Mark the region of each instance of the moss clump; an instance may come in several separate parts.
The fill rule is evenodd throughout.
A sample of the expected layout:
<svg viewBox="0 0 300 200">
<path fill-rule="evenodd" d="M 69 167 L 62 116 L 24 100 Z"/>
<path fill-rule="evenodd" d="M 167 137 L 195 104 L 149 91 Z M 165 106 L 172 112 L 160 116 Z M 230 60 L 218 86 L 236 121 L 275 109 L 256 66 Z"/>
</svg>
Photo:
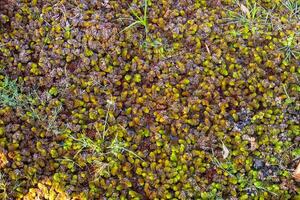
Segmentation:
<svg viewBox="0 0 300 200">
<path fill-rule="evenodd" d="M 42 198 L 51 199 L 180 199 L 297 199 L 296 183 L 289 170 L 296 167 L 299 154 L 299 118 L 299 31 L 297 10 L 300 6 L 297 1 L 241 1 L 225 0 L 188 2 L 183 0 L 175 1 L 134 1 L 128 6 L 125 1 L 88 1 L 79 3 L 72 0 L 53 3 L 49 1 L 25 1 L 14 3 L 15 9 L 0 10 L 0 166 L 2 174 L 0 178 L 0 199 Z"/>
</svg>

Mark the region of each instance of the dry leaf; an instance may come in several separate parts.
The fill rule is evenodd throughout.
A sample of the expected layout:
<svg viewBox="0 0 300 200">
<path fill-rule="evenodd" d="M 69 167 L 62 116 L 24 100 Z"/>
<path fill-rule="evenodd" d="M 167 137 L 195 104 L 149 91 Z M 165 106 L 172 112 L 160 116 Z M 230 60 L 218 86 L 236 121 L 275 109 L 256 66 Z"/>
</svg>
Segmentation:
<svg viewBox="0 0 300 200">
<path fill-rule="evenodd" d="M 248 16 L 250 16 L 250 11 L 249 10 L 245 5 L 241 4 L 240 3 L 240 7 L 242 11 L 242 12 Z"/>
<path fill-rule="evenodd" d="M 253 151 L 257 149 L 258 147 L 257 143 L 256 142 L 254 137 L 249 137 L 249 140 L 248 140 L 250 143 L 250 150 Z"/>
<path fill-rule="evenodd" d="M 206 49 L 209 54 L 211 54 L 210 50 L 207 44 L 205 44 Z"/>
<path fill-rule="evenodd" d="M 254 137 L 251 137 L 250 139 L 250 143 L 251 147 L 250 145 L 250 150 L 253 151 L 257 149 L 258 148 L 258 144 L 256 142 Z"/>
<path fill-rule="evenodd" d="M 228 149 L 222 141 L 222 147 L 223 151 L 222 149 L 223 158 L 226 159 L 229 155 L 229 150 Z"/>
<path fill-rule="evenodd" d="M 293 178 L 294 177 L 296 181 L 300 182 L 300 163 L 299 161 L 298 165 L 293 174 Z"/>
</svg>

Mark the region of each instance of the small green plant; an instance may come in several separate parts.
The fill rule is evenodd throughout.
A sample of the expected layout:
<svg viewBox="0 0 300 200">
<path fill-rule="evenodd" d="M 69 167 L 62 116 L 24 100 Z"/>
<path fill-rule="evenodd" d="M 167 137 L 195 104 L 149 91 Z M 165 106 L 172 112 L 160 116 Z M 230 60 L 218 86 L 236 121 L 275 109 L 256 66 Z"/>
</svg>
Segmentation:
<svg viewBox="0 0 300 200">
<path fill-rule="evenodd" d="M 109 168 L 112 166 L 110 165 L 114 162 L 107 162 L 103 161 L 103 158 L 108 156 L 109 154 L 114 156 L 117 157 L 119 153 L 127 152 L 142 160 L 144 160 L 143 159 L 132 151 L 126 148 L 126 144 L 118 139 L 118 134 L 116 134 L 115 138 L 110 142 L 106 140 L 110 140 L 109 139 L 100 137 L 93 140 L 87 136 L 83 134 L 78 138 L 71 136 L 70 136 L 73 140 L 77 142 L 75 145 L 78 149 L 76 154 L 74 155 L 73 159 L 75 159 L 81 152 L 85 151 L 91 153 L 93 159 L 91 163 L 94 170 L 93 169 L 94 174 L 94 178 L 97 179 L 102 176 L 105 175 L 109 175 Z M 105 130 L 109 131 L 110 127 Z M 116 126 L 112 128 L 116 129 Z M 119 129 L 119 131 L 123 131 L 121 130 Z"/>
<path fill-rule="evenodd" d="M 254 33 L 255 32 L 258 30 L 259 26 L 263 24 L 265 18 L 263 17 L 265 12 L 265 10 L 260 6 L 255 3 L 251 4 L 247 0 L 245 5 L 238 2 L 237 1 L 238 6 L 239 4 L 240 12 L 229 10 L 228 14 L 230 18 L 226 18 L 227 22 L 233 24 L 237 24 L 241 25 L 250 30 Z"/>
<path fill-rule="evenodd" d="M 295 18 L 300 19 L 300 5 L 299 1 L 293 0 L 285 0 L 282 4 L 287 8 L 290 13 L 290 18 L 297 17 Z"/>
<path fill-rule="evenodd" d="M 69 135 L 69 139 L 74 140 L 73 145 L 77 151 L 73 158 L 74 159 L 80 155 L 83 151 L 89 153 L 92 157 L 91 164 L 93 168 L 94 176 L 95 180 L 104 175 L 109 175 L 109 169 L 115 161 L 113 160 L 109 162 L 105 162 L 105 157 L 109 157 L 110 154 L 117 158 L 119 154 L 125 152 L 129 153 L 134 156 L 142 160 L 144 160 L 132 151 L 127 148 L 125 143 L 119 140 L 119 136 L 124 134 L 127 130 L 119 124 L 110 126 L 108 124 L 111 109 L 115 107 L 115 103 L 112 98 L 106 102 L 108 106 L 105 118 L 103 125 L 99 128 L 95 125 L 96 134 L 94 140 L 84 134 L 81 134 L 76 137 L 72 135 Z M 69 157 L 67 161 L 70 161 Z M 101 128 L 101 131 L 98 130 Z M 112 139 L 112 135 L 114 138 Z"/>
<path fill-rule="evenodd" d="M 38 96 L 37 94 L 34 96 L 30 94 L 26 94 L 22 93 L 22 89 L 20 85 L 17 82 L 17 80 L 12 80 L 6 76 L 5 75 L 4 79 L 0 82 L 0 106 L 9 106 L 13 108 L 21 108 L 25 110 L 27 112 L 33 112 L 33 106 Z M 34 115 L 37 113 L 32 113 L 30 114 Z"/>
<path fill-rule="evenodd" d="M 73 161 L 73 163 L 77 163 L 73 160 L 83 151 L 87 151 L 92 154 L 93 158 L 92 162 L 91 163 L 93 168 L 94 178 L 96 180 L 100 177 L 104 175 L 109 175 L 109 170 L 110 164 L 106 162 L 105 163 L 102 159 L 104 155 L 109 153 L 110 152 L 105 152 L 105 147 L 104 140 L 100 139 L 93 140 L 88 137 L 84 135 L 82 135 L 79 139 L 72 137 L 73 140 L 79 142 L 75 145 L 79 147 L 79 148 L 77 152 L 73 157 L 73 159 L 67 159 Z M 80 166 L 77 164 L 76 164 L 76 165 Z"/>
<path fill-rule="evenodd" d="M 214 151 L 212 148 L 212 163 L 216 166 L 221 169 L 229 175 L 229 176 L 234 177 L 236 176 L 234 174 L 238 171 L 234 170 L 234 169 L 231 162 L 227 162 L 226 164 L 220 162 L 216 156 L 215 157 Z M 227 168 L 231 169 L 230 170 L 226 169 Z M 226 165 L 227 166 L 226 168 L 224 166 Z M 229 166 L 231 167 L 228 167 Z"/>
<path fill-rule="evenodd" d="M 138 155 L 126 148 L 126 145 L 122 142 L 118 140 L 118 134 L 117 132 L 114 138 L 110 143 L 111 144 L 107 146 L 105 143 L 107 138 L 98 138 L 94 140 L 90 139 L 90 138 L 83 134 L 78 138 L 73 137 L 75 136 L 70 136 L 74 141 L 78 142 L 78 147 L 80 147 L 74 157 L 74 158 L 85 149 L 91 152 L 95 155 L 99 155 L 99 156 L 107 154 L 112 154 L 115 156 L 125 151 L 141 159 Z M 118 128 L 114 127 L 112 128 L 116 129 Z M 105 131 L 109 131 L 109 127 L 108 129 Z M 123 131 L 119 129 L 118 131 Z"/>
<path fill-rule="evenodd" d="M 12 80 L 7 77 L 5 77 L 0 83 L 0 105 L 3 106 L 9 106 L 14 108 L 19 107 L 20 107 L 23 105 L 23 101 L 22 101 L 20 89 L 16 81 L 17 80 Z"/>
<path fill-rule="evenodd" d="M 276 7 L 276 5 L 275 5 L 270 9 L 263 9 L 262 13 L 262 17 L 263 23 L 269 30 L 282 30 L 283 26 L 281 23 L 277 23 L 280 22 L 280 18 L 278 16 L 274 15 Z"/>
<path fill-rule="evenodd" d="M 50 109 L 51 114 L 49 115 L 42 115 L 41 116 L 40 111 L 38 108 L 34 107 L 35 103 L 35 101 L 39 101 L 42 105 L 46 103 L 47 102 L 41 101 L 41 99 L 37 96 L 28 97 L 27 101 L 28 100 L 24 107 L 26 108 L 26 114 L 31 117 L 31 118 L 40 122 L 45 130 L 53 133 L 56 135 L 60 134 L 62 131 L 59 126 L 59 124 L 57 120 L 60 112 L 61 112 L 62 108 L 63 107 L 61 102 L 56 105 Z"/>
<path fill-rule="evenodd" d="M 112 140 L 111 144 L 107 148 L 111 150 L 107 153 L 111 153 L 116 156 L 119 154 L 117 153 L 121 153 L 125 151 L 129 153 L 142 160 L 143 160 L 143 159 L 132 151 L 126 148 L 125 144 L 122 142 L 118 140 L 118 135 L 116 135 L 116 137 Z"/>
<path fill-rule="evenodd" d="M 147 15 L 148 9 L 148 0 L 144 0 L 143 16 L 139 16 L 138 12 L 136 11 L 131 7 L 130 8 L 132 14 L 134 15 L 135 19 L 132 19 L 133 21 L 130 25 L 123 29 L 121 32 L 123 32 L 127 30 L 132 28 L 137 25 L 142 25 L 144 27 L 145 33 L 146 38 L 147 38 L 148 30 L 148 19 Z"/>
<path fill-rule="evenodd" d="M 295 35 L 291 35 L 286 39 L 287 40 L 283 42 L 283 46 L 280 48 L 278 49 L 283 51 L 285 55 L 285 59 L 286 61 L 290 61 L 292 57 L 293 58 L 297 59 L 300 53 L 299 47 L 296 44 L 296 42 Z"/>
<path fill-rule="evenodd" d="M 76 158 L 78 154 L 82 152 L 85 148 L 86 149 L 92 153 L 97 155 L 102 155 L 103 151 L 103 140 L 99 139 L 95 140 L 95 141 L 91 139 L 85 135 L 81 135 L 79 138 L 73 137 L 75 136 L 70 136 L 74 141 L 78 142 L 76 146 L 80 147 L 79 148 L 77 152 L 74 156 L 74 158 Z"/>
</svg>

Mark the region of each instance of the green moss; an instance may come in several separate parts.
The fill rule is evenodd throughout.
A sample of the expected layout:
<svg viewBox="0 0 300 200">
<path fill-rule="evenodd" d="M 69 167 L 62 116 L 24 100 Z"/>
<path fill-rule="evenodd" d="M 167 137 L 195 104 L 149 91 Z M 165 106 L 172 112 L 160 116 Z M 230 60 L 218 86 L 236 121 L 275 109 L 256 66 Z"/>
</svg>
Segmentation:
<svg viewBox="0 0 300 200">
<path fill-rule="evenodd" d="M 87 48 L 86 48 L 84 52 L 85 56 L 90 57 L 94 54 L 93 51 Z"/>
<path fill-rule="evenodd" d="M 50 94 L 54 96 L 57 96 L 58 92 L 58 88 L 54 86 L 50 88 L 49 93 Z"/>
<path fill-rule="evenodd" d="M 129 82 L 131 79 L 132 78 L 131 75 L 126 75 L 125 78 L 125 80 Z"/>
<path fill-rule="evenodd" d="M 141 75 L 139 74 L 135 74 L 133 78 L 133 81 L 138 83 L 141 82 Z"/>
<path fill-rule="evenodd" d="M 172 152 L 171 157 L 170 155 L 170 160 L 174 162 L 178 161 L 177 160 L 177 156 L 175 152 Z"/>
<path fill-rule="evenodd" d="M 225 76 L 228 76 L 229 73 L 228 72 L 225 68 L 221 68 L 220 71 L 221 74 Z"/>
<path fill-rule="evenodd" d="M 37 64 L 36 63 L 32 63 L 31 66 L 30 72 L 36 75 L 40 75 L 41 73 L 40 69 L 39 69 Z"/>
<path fill-rule="evenodd" d="M 131 6 L 113 1 L 99 5 L 83 1 L 77 6 L 64 1 L 48 6 L 40 6 L 38 1 L 24 1 L 19 9 L 13 9 L 9 15 L 0 15 L 0 51 L 4 58 L 0 60 L 0 155 L 8 158 L 9 164 L 0 166 L 12 198 L 25 198 L 27 192 L 31 195 L 28 199 L 39 197 L 38 190 L 54 199 L 65 199 L 59 195 L 66 194 L 71 198 L 86 199 L 127 199 L 223 199 L 230 196 L 239 199 L 297 198 L 294 192 L 295 182 L 289 172 L 280 168 L 290 165 L 299 155 L 299 149 L 294 144 L 299 134 L 299 126 L 295 117 L 299 109 L 299 70 L 298 63 L 299 51 L 297 27 L 298 17 L 294 14 L 295 4 L 287 5 L 288 1 L 241 1 L 237 4 L 235 0 L 213 1 L 199 0 L 191 4 L 181 0 L 176 5 L 164 0 L 160 2 L 133 0 Z M 289 182 L 291 186 L 284 190 L 279 190 L 283 182 Z M 110 11 L 100 14 L 95 11 L 108 6 Z M 229 151 L 229 156 L 224 156 L 223 141 Z M 63 104 L 62 113 L 55 108 Z M 260 167 L 259 159 L 266 164 Z"/>
<path fill-rule="evenodd" d="M 183 79 L 182 82 L 183 84 L 188 85 L 190 82 L 190 80 L 188 79 Z"/>
<path fill-rule="evenodd" d="M 4 135 L 5 131 L 5 128 L 4 127 L 0 127 L 0 136 Z"/>
</svg>

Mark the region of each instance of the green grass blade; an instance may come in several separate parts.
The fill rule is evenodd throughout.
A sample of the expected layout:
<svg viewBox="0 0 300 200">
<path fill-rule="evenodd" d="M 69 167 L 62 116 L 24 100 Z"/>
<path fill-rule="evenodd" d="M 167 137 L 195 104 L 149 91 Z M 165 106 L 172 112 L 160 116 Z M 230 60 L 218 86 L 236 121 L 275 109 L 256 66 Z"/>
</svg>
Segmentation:
<svg viewBox="0 0 300 200">
<path fill-rule="evenodd" d="M 141 23 L 140 21 L 136 21 L 134 22 L 125 28 L 119 33 L 121 33 L 129 29 L 138 24 L 142 24 Z"/>
<path fill-rule="evenodd" d="M 135 11 L 130 7 L 132 14 L 139 20 L 137 21 L 142 21 L 142 18 L 138 15 L 139 14 Z"/>
</svg>

